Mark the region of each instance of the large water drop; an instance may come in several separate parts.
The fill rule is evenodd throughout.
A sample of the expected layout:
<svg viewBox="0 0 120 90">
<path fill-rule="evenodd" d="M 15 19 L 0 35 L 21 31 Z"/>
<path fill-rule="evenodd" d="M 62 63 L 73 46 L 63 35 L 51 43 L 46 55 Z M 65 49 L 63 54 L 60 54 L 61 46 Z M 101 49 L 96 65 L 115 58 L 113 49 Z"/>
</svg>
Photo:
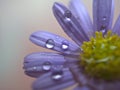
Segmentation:
<svg viewBox="0 0 120 90">
<path fill-rule="evenodd" d="M 71 21 L 72 13 L 68 10 L 66 10 L 64 14 L 66 22 L 67 21 Z"/>
<path fill-rule="evenodd" d="M 48 39 L 46 43 L 46 47 L 50 49 L 52 49 L 54 46 L 54 41 L 52 39 Z"/>
<path fill-rule="evenodd" d="M 49 62 L 45 62 L 42 67 L 44 69 L 42 70 L 49 71 L 51 68 L 51 63 Z"/>
<path fill-rule="evenodd" d="M 57 80 L 58 80 L 62 79 L 63 75 L 63 71 L 61 69 L 60 71 L 56 71 L 52 72 L 52 79 Z"/>
<path fill-rule="evenodd" d="M 69 43 L 67 41 L 63 41 L 61 47 L 63 50 L 67 50 L 69 47 Z"/>
</svg>

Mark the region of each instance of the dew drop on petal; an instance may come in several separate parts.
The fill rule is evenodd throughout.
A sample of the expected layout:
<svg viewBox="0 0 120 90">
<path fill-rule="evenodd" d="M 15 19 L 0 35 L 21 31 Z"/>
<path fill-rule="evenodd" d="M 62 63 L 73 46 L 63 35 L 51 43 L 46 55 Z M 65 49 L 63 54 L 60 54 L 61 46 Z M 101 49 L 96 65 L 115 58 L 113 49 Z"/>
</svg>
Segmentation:
<svg viewBox="0 0 120 90">
<path fill-rule="evenodd" d="M 104 34 L 106 32 L 106 28 L 103 24 L 103 26 L 101 26 L 100 31 Z"/>
<path fill-rule="evenodd" d="M 104 28 L 103 30 L 101 30 L 103 34 L 106 32 Z"/>
<path fill-rule="evenodd" d="M 69 47 L 69 43 L 67 41 L 63 41 L 62 44 L 61 48 L 64 50 L 67 50 Z"/>
<path fill-rule="evenodd" d="M 33 69 L 34 70 L 36 70 L 38 68 L 34 66 Z"/>
<path fill-rule="evenodd" d="M 70 22 L 72 20 L 69 18 L 65 18 L 66 22 Z"/>
<path fill-rule="evenodd" d="M 52 72 L 52 79 L 54 80 L 58 80 L 62 79 L 63 75 L 63 71 L 61 69 L 60 71 L 56 71 Z"/>
<path fill-rule="evenodd" d="M 51 63 L 49 62 L 45 62 L 42 67 L 44 69 L 42 70 L 49 71 L 51 68 Z"/>
<path fill-rule="evenodd" d="M 27 71 L 36 71 L 37 69 L 37 67 L 35 65 L 34 67 L 30 67 L 25 70 Z"/>
<path fill-rule="evenodd" d="M 46 47 L 50 49 L 54 47 L 54 41 L 52 39 L 48 39 L 46 43 Z"/>
<path fill-rule="evenodd" d="M 62 49 L 66 50 L 67 48 L 68 50 L 68 45 L 63 44 L 62 47 Z"/>
<path fill-rule="evenodd" d="M 102 20 L 105 21 L 107 21 L 105 20 L 107 19 L 105 15 Z"/>
<path fill-rule="evenodd" d="M 56 39 L 59 39 L 59 36 L 56 36 Z"/>
<path fill-rule="evenodd" d="M 72 14 L 69 10 L 66 10 L 64 14 L 65 17 L 67 18 L 71 18 Z"/>
<path fill-rule="evenodd" d="M 71 21 L 71 19 L 72 13 L 68 10 L 66 10 L 64 14 L 65 20 L 67 21 Z"/>
</svg>

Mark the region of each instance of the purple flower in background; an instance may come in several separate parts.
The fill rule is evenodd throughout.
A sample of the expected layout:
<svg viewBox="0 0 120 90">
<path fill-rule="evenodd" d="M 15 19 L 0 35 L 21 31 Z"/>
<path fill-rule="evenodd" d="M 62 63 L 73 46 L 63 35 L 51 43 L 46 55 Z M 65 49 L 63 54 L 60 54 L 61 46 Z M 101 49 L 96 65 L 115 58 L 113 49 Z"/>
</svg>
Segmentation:
<svg viewBox="0 0 120 90">
<path fill-rule="evenodd" d="M 86 9 L 81 1 L 82 0 L 71 0 L 69 4 L 69 9 L 62 4 L 58 3 L 54 3 L 53 7 L 53 11 L 54 15 L 61 26 L 65 32 L 75 43 L 72 42 L 65 39 L 64 38 L 49 32 L 42 31 L 38 31 L 34 33 L 30 36 L 30 40 L 37 45 L 46 48 L 53 50 L 58 51 L 58 53 L 48 52 L 40 52 L 29 54 L 29 55 L 25 57 L 24 64 L 25 73 L 29 76 L 33 77 L 38 79 L 32 85 L 33 90 L 61 90 L 77 83 L 77 86 L 72 90 L 120 90 L 120 69 L 119 71 L 120 65 L 120 29 L 120 15 L 118 18 L 113 28 L 112 23 L 114 11 L 114 0 L 93 0 L 93 25 L 92 23 Z"/>
</svg>

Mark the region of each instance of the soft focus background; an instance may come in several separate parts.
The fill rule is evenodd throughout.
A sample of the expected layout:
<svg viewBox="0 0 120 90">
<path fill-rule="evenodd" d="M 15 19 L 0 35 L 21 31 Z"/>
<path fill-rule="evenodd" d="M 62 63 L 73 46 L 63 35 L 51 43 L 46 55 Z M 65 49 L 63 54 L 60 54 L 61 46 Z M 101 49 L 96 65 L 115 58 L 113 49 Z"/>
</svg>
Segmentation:
<svg viewBox="0 0 120 90">
<path fill-rule="evenodd" d="M 58 34 L 69 39 L 69 38 L 62 30 L 60 26 L 59 26 L 52 13 L 52 6 L 55 1 L 59 1 L 67 5 L 68 1 L 69 0 L 0 0 L 0 90 L 31 90 L 31 83 L 35 80 L 25 75 L 23 69 L 22 70 L 23 64 L 23 58 L 28 54 L 34 52 L 43 51 L 47 51 L 47 49 L 44 49 L 35 45 L 29 41 L 29 35 L 33 32 L 39 30 L 44 30 L 52 32 L 56 34 Z M 92 0 L 83 0 L 92 18 Z M 115 3 L 116 8 L 114 21 L 118 15 L 119 11 L 120 11 L 119 7 L 120 3 L 120 0 L 116 0 Z M 72 90 L 70 88 L 66 90 Z"/>
</svg>

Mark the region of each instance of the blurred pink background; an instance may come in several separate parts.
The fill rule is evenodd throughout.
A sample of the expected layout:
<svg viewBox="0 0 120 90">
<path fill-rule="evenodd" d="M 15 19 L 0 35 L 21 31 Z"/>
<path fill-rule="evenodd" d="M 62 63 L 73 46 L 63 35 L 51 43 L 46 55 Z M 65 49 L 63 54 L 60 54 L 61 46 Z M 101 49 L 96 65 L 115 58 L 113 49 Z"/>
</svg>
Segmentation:
<svg viewBox="0 0 120 90">
<path fill-rule="evenodd" d="M 26 55 L 33 52 L 44 51 L 49 51 L 46 49 L 44 49 L 35 45 L 29 41 L 29 35 L 33 32 L 39 30 L 45 30 L 62 36 L 68 39 L 70 39 L 63 31 L 55 19 L 52 12 L 52 6 L 55 1 L 59 1 L 67 5 L 68 1 L 69 0 L 0 0 L 0 90 L 31 90 L 31 85 L 34 80 L 34 79 L 29 77 L 24 74 L 24 70 L 22 69 L 23 65 L 23 60 Z M 91 16 L 92 18 L 92 0 L 83 0 Z M 117 9 L 115 11 L 115 17 L 114 22 L 120 11 L 119 7 L 120 3 L 120 1 L 119 0 L 115 0 L 115 5 Z M 72 90 L 70 88 L 66 90 Z"/>
</svg>

